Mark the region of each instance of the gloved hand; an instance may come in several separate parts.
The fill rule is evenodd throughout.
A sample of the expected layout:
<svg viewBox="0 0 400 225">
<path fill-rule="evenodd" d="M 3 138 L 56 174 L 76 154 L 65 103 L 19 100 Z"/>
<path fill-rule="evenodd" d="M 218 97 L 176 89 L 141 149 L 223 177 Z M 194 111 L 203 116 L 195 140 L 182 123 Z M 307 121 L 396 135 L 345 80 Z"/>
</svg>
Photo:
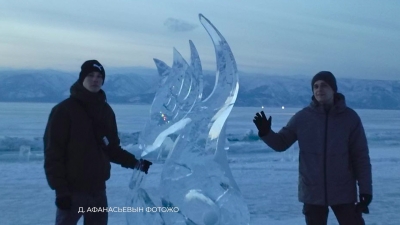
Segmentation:
<svg viewBox="0 0 400 225">
<path fill-rule="evenodd" d="M 145 172 L 146 175 L 148 172 L 149 167 L 152 165 L 152 162 L 149 161 L 144 159 L 140 159 L 137 163 L 136 168 L 143 172 Z"/>
<path fill-rule="evenodd" d="M 72 199 L 70 195 L 66 195 L 64 196 L 56 197 L 55 203 L 58 208 L 62 210 L 70 210 L 72 205 Z"/>
<path fill-rule="evenodd" d="M 369 214 L 368 204 L 369 205 L 371 203 L 372 199 L 372 195 L 366 194 L 360 194 L 359 199 L 360 197 L 360 202 L 357 203 L 356 208 L 357 212 L 361 212 L 365 214 Z"/>
<path fill-rule="evenodd" d="M 267 119 L 263 111 L 261 111 L 261 116 L 260 113 L 256 113 L 256 115 L 253 120 L 253 121 L 257 128 L 259 132 L 258 133 L 259 137 L 265 136 L 266 135 L 270 132 L 271 128 L 271 124 L 272 120 L 271 116 Z"/>
</svg>

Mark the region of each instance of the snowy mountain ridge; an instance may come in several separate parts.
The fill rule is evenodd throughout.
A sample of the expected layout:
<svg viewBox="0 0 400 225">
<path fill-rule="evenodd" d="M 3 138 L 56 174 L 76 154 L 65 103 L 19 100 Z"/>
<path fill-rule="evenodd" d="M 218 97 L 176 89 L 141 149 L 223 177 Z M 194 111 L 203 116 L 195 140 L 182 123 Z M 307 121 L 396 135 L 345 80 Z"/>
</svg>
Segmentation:
<svg viewBox="0 0 400 225">
<path fill-rule="evenodd" d="M 240 75 L 239 81 L 240 85 L 239 93 L 235 106 L 298 107 L 303 107 L 309 104 L 312 96 L 310 78 L 303 76 L 273 76 L 250 74 Z M 70 73 L 52 70 L 25 70 L 21 71 L 0 71 L 0 102 L 58 102 L 69 96 L 69 88 L 77 79 L 77 73 Z M 400 109 L 400 80 L 369 80 L 341 78 L 338 81 L 338 91 L 344 94 L 348 105 L 355 108 L 376 109 Z M 156 70 L 143 70 L 136 72 L 132 72 L 113 70 L 112 73 L 107 73 L 104 88 L 109 102 L 114 103 L 151 104 L 158 85 L 158 78 Z M 212 89 L 215 81 L 215 77 L 208 71 L 204 77 L 204 97 L 208 96 Z"/>
</svg>

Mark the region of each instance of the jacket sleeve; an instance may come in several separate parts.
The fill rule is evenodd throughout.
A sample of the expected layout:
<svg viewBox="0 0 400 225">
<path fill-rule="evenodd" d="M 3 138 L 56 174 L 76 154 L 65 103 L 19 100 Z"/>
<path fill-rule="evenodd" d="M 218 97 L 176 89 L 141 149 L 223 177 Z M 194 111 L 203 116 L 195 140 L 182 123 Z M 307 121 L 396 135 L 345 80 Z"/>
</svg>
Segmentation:
<svg viewBox="0 0 400 225">
<path fill-rule="evenodd" d="M 369 154 L 369 150 L 365 133 L 361 120 L 357 115 L 358 119 L 357 124 L 353 130 L 350 135 L 349 144 L 349 148 L 351 157 L 351 161 L 355 176 L 358 182 L 359 190 L 359 194 L 372 194 L 372 176 L 370 159 Z"/>
<path fill-rule="evenodd" d="M 269 147 L 276 151 L 284 151 L 288 149 L 293 143 L 297 141 L 296 129 L 296 125 L 295 120 L 296 115 L 294 115 L 289 121 L 287 125 L 281 129 L 278 133 L 275 132 L 271 129 L 269 133 L 261 138 Z"/>
<path fill-rule="evenodd" d="M 44 168 L 47 180 L 50 187 L 54 190 L 60 192 L 60 194 L 68 192 L 67 173 L 65 164 L 66 160 L 66 151 L 68 143 L 70 122 L 67 112 L 60 106 L 57 106 L 52 109 L 51 113 L 50 113 L 43 140 L 44 142 Z"/>
<path fill-rule="evenodd" d="M 120 164 L 122 167 L 131 168 L 133 169 L 138 161 L 133 154 L 127 151 L 122 149 L 120 145 L 120 140 L 118 136 L 118 130 L 115 115 L 111 108 L 111 117 L 109 121 L 108 128 L 109 129 L 107 137 L 109 142 L 107 147 L 106 148 L 106 152 L 111 162 L 118 164 Z"/>
</svg>

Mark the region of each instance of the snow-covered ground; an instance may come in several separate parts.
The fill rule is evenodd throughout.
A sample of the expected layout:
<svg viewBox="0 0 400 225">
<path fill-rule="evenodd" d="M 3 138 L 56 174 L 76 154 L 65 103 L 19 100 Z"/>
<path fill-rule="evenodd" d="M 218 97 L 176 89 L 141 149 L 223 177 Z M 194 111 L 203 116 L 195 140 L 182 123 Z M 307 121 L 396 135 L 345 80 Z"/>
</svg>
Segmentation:
<svg viewBox="0 0 400 225">
<path fill-rule="evenodd" d="M 284 153 L 277 153 L 272 151 L 259 141 L 251 141 L 248 137 L 249 130 L 254 128 L 252 120 L 254 114 L 260 108 L 235 108 L 230 117 L 226 133 L 238 137 L 239 141 L 231 142 L 228 156 L 233 174 L 248 205 L 251 215 L 251 224 L 270 225 L 305 224 L 301 211 L 302 205 L 297 201 L 298 151 L 296 144 Z M 3 147 L 8 147 L 7 154 L 3 148 L 0 152 L 0 225 L 41 225 L 54 224 L 55 213 L 54 194 L 48 186 L 44 175 L 41 151 L 34 151 L 30 160 L 18 157 L 19 152 L 15 149 L 20 141 L 35 137 L 41 137 L 51 104 L 12 104 L 0 103 L 0 136 L 20 137 L 24 139 L 13 139 L 14 142 L 3 142 Z M 364 110 L 357 110 L 362 118 L 370 144 L 370 154 L 373 168 L 374 198 L 370 208 L 371 215 L 364 215 L 367 225 L 396 225 L 400 224 L 400 156 L 400 111 Z M 123 207 L 129 192 L 128 181 L 133 171 L 113 164 L 111 178 L 107 183 L 107 190 L 109 206 L 114 207 Z M 113 105 L 116 112 L 120 131 L 130 133 L 140 130 L 147 115 L 148 106 Z M 277 130 L 284 125 L 296 109 L 265 109 L 273 118 L 273 129 Z M 151 168 L 146 181 L 149 186 L 157 186 L 162 167 L 161 163 L 156 163 Z M 125 219 L 126 213 L 109 213 L 109 225 L 126 224 Z M 331 212 L 328 225 L 338 224 Z"/>
</svg>

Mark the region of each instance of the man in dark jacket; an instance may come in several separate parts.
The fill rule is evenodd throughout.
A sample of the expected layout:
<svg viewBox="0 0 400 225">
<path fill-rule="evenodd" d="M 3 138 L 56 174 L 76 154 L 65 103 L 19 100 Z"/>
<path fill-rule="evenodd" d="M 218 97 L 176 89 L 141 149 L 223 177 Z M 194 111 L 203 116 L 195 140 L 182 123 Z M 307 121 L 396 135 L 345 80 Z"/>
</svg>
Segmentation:
<svg viewBox="0 0 400 225">
<path fill-rule="evenodd" d="M 107 210 L 106 183 L 110 176 L 110 162 L 117 163 L 126 168 L 139 169 L 147 174 L 149 168 L 152 163 L 146 160 L 137 160 L 134 155 L 124 150 L 120 146 L 115 116 L 114 112 L 107 102 L 105 93 L 101 88 L 104 83 L 105 73 L 103 66 L 97 60 L 90 60 L 83 63 L 78 79 L 70 88 L 70 97 L 55 106 L 50 113 L 44 136 L 44 151 L 45 155 L 44 168 L 47 180 L 50 187 L 55 190 L 57 211 L 56 220 L 56 225 L 76 224 L 82 215 L 84 216 L 84 224 L 90 224 L 103 225 L 107 224 L 108 216 Z"/>
<path fill-rule="evenodd" d="M 253 121 L 258 128 L 260 138 L 269 146 L 276 151 L 284 151 L 297 141 L 299 145 L 299 176 L 298 193 L 299 201 L 304 203 L 303 210 L 307 225 L 326 225 L 329 210 L 328 205 L 332 209 L 340 225 L 365 225 L 361 212 L 368 213 L 368 206 L 372 199 L 372 179 L 368 145 L 361 120 L 355 111 L 346 106 L 344 96 L 337 92 L 336 80 L 332 73 L 327 71 L 321 71 L 313 77 L 311 85 L 313 92 L 312 102 L 309 106 L 296 113 L 285 126 L 277 133 L 271 130 L 271 116 L 267 119 L 264 112 L 257 113 Z M 360 200 L 357 204 L 357 182 Z"/>
</svg>

